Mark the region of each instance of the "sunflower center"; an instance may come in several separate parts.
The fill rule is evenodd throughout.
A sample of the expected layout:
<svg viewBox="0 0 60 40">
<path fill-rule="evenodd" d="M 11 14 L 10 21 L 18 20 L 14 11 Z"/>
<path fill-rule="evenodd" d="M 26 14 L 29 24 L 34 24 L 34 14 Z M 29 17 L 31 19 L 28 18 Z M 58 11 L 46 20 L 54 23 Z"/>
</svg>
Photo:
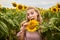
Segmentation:
<svg viewBox="0 0 60 40">
<path fill-rule="evenodd" d="M 22 5 L 19 5 L 18 8 L 21 9 L 22 9 Z"/>
<path fill-rule="evenodd" d="M 53 10 L 56 11 L 55 7 Z"/>
<path fill-rule="evenodd" d="M 28 7 L 24 6 L 24 10 L 25 9 Z"/>
<path fill-rule="evenodd" d="M 18 5 L 14 4 L 12 5 L 15 7 Z"/>
<path fill-rule="evenodd" d="M 58 8 L 60 8 L 60 5 L 58 5 Z"/>
<path fill-rule="evenodd" d="M 35 28 L 35 26 L 31 26 L 28 28 L 33 29 Z"/>
<path fill-rule="evenodd" d="M 15 8 L 17 5 L 16 3 L 12 3 L 12 4 Z"/>
</svg>

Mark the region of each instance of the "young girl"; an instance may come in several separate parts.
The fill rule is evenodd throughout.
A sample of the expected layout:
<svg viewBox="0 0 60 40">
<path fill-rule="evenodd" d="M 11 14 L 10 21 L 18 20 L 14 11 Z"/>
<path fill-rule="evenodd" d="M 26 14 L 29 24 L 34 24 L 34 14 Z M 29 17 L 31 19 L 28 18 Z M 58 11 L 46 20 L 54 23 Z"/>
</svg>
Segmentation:
<svg viewBox="0 0 60 40">
<path fill-rule="evenodd" d="M 42 19 L 40 14 L 38 10 L 36 8 L 30 7 L 29 7 L 26 12 L 27 12 L 26 16 L 26 20 L 21 23 L 20 33 L 19 31 L 17 34 L 18 40 L 42 40 L 42 39 L 40 31 L 41 29 L 38 30 L 34 32 L 30 32 L 26 30 L 26 26 L 27 26 L 29 21 L 32 20 L 36 20 L 41 23 L 38 24 L 41 24 L 42 23 Z"/>
</svg>

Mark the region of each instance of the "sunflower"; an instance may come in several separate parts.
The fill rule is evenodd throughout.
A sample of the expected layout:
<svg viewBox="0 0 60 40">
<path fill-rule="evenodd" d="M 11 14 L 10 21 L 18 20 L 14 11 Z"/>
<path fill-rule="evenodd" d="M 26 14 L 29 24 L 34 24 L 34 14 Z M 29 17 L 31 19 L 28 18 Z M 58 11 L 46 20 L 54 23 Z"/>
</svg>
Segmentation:
<svg viewBox="0 0 60 40">
<path fill-rule="evenodd" d="M 35 20 L 31 20 L 27 23 L 29 23 L 26 28 L 28 30 L 26 31 L 32 32 L 36 31 L 38 26 L 39 26 L 39 22 Z"/>
<path fill-rule="evenodd" d="M 57 8 L 60 8 L 60 4 L 58 2 L 56 5 Z"/>
<path fill-rule="evenodd" d="M 24 10 L 28 9 L 26 8 L 28 7 L 24 5 Z"/>
<path fill-rule="evenodd" d="M 58 8 L 54 7 L 52 7 L 51 10 L 53 12 L 58 12 Z"/>
<path fill-rule="evenodd" d="M 23 5 L 19 5 L 21 4 L 17 5 L 16 9 L 19 10 L 23 10 Z"/>
<path fill-rule="evenodd" d="M 60 8 L 58 8 L 58 11 L 60 11 Z"/>
<path fill-rule="evenodd" d="M 56 9 L 57 7 L 59 12 L 60 10 L 60 4 L 58 2 L 56 5 Z"/>
<path fill-rule="evenodd" d="M 17 6 L 16 2 L 14 2 L 12 3 L 13 7 L 16 7 Z"/>
</svg>

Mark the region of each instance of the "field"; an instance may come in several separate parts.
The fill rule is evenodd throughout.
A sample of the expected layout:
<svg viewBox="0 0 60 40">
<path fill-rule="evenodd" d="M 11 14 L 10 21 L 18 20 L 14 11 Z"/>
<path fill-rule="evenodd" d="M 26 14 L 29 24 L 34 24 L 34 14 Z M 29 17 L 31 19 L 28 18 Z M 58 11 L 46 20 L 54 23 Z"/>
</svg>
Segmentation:
<svg viewBox="0 0 60 40">
<path fill-rule="evenodd" d="M 25 6 L 19 5 L 15 4 L 17 3 L 13 3 L 11 4 L 15 7 L 13 8 L 9 8 L 1 7 L 0 5 L 0 40 L 17 40 L 16 34 L 18 34 L 16 33 L 20 31 L 20 23 L 24 20 L 26 19 L 26 12 L 27 6 L 23 5 Z M 43 37 L 44 35 L 45 40 L 60 40 L 60 4 L 57 4 L 53 6 L 48 9 L 38 8 L 37 9 L 39 10 L 43 20 L 42 25 L 41 24 L 42 30 L 41 30 Z"/>
</svg>

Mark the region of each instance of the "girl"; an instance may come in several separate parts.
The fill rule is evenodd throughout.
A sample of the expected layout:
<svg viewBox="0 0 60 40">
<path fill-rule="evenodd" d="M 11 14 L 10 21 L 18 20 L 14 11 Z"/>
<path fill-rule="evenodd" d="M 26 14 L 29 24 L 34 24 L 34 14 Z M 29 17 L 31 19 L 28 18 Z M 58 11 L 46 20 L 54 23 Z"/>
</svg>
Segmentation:
<svg viewBox="0 0 60 40">
<path fill-rule="evenodd" d="M 38 21 L 39 23 L 40 21 L 40 25 L 42 23 L 42 19 L 40 13 L 39 15 L 39 11 L 35 8 L 31 7 L 29 7 L 26 12 L 27 12 L 26 16 L 26 20 L 21 23 L 21 27 L 20 32 L 17 33 L 18 40 L 42 40 L 41 33 L 40 34 L 41 29 L 38 30 L 34 32 L 30 32 L 26 30 L 26 26 L 27 26 L 29 21 L 33 19 Z"/>
</svg>

